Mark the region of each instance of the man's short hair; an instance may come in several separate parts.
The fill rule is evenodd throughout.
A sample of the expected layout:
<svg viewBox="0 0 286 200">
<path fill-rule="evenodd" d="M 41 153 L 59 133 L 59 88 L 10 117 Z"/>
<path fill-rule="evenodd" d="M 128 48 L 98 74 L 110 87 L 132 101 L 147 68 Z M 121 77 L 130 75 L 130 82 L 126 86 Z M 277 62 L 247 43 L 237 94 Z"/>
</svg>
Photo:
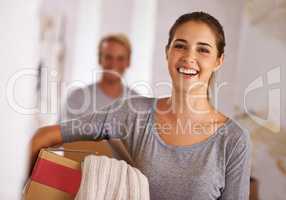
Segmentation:
<svg viewBox="0 0 286 200">
<path fill-rule="evenodd" d="M 98 56 L 99 62 L 100 62 L 102 51 L 101 53 L 102 46 L 104 42 L 116 42 L 122 45 L 127 49 L 128 53 L 128 57 L 130 58 L 131 54 L 131 46 L 130 42 L 128 38 L 125 34 L 119 33 L 117 34 L 113 34 L 107 35 L 100 40 L 98 47 Z"/>
</svg>

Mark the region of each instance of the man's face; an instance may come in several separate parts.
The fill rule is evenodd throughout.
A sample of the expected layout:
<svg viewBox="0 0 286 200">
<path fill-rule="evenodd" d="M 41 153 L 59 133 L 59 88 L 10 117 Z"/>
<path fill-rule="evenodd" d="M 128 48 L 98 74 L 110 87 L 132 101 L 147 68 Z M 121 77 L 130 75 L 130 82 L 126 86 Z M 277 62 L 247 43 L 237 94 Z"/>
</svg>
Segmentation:
<svg viewBox="0 0 286 200">
<path fill-rule="evenodd" d="M 103 76 L 107 79 L 111 81 L 115 81 L 119 80 L 124 73 L 125 71 L 128 67 L 130 63 L 130 60 L 127 48 L 121 44 L 115 41 L 104 41 L 102 45 L 101 50 L 101 54 L 100 63 L 99 63 L 102 67 L 104 71 Z M 114 73 L 111 72 L 116 72 Z"/>
</svg>

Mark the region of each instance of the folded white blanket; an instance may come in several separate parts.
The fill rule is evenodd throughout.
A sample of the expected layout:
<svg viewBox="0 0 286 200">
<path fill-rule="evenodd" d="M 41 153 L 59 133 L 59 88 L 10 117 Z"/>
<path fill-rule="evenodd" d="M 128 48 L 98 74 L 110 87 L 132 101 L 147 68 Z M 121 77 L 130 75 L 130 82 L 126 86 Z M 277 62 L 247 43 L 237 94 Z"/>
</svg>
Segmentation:
<svg viewBox="0 0 286 200">
<path fill-rule="evenodd" d="M 85 158 L 83 165 L 82 176 L 80 188 L 76 196 L 75 200 L 150 200 L 149 187 L 147 178 L 137 169 L 129 165 L 123 160 L 120 161 L 115 159 L 104 156 L 98 156 L 90 155 Z"/>
</svg>

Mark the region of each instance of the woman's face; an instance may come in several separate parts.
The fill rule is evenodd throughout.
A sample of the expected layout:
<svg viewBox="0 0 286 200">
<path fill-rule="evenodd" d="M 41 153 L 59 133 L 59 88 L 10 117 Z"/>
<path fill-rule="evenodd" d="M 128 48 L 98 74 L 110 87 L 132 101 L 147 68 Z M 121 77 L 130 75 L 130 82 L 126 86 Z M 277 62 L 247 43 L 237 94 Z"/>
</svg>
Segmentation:
<svg viewBox="0 0 286 200">
<path fill-rule="evenodd" d="M 204 23 L 190 21 L 183 24 L 178 27 L 174 35 L 174 37 L 168 49 L 166 50 L 169 72 L 171 76 L 175 89 L 192 92 L 199 91 L 206 91 L 208 87 L 209 80 L 213 72 L 214 71 L 219 68 L 223 61 L 223 56 L 218 57 L 218 52 L 216 44 L 216 40 L 215 35 L 209 27 Z"/>
</svg>

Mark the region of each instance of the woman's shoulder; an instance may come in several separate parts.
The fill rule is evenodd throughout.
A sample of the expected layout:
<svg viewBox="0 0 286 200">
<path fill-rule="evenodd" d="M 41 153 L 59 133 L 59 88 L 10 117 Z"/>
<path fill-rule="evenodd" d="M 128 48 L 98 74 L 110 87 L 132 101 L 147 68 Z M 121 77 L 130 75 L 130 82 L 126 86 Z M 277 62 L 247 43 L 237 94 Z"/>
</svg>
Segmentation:
<svg viewBox="0 0 286 200">
<path fill-rule="evenodd" d="M 229 135 L 230 133 L 230 136 L 235 137 L 233 136 L 238 137 L 248 137 L 249 135 L 249 131 L 244 127 L 239 122 L 234 119 L 230 118 L 229 117 L 226 123 L 226 127 L 228 132 Z"/>
<path fill-rule="evenodd" d="M 250 146 L 250 135 L 249 131 L 238 122 L 236 120 L 229 118 L 228 119 L 223 127 L 219 132 L 219 133 L 223 138 L 227 145 L 228 146 L 231 148 L 232 148 L 238 145 L 238 144 L 244 146 Z"/>
</svg>

